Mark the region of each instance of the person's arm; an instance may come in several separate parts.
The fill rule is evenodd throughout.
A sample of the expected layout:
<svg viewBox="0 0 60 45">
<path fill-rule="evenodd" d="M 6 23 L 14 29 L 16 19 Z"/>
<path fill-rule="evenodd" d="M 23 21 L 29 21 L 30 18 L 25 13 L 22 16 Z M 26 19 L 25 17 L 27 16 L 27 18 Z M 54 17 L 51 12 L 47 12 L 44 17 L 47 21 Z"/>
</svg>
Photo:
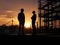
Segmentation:
<svg viewBox="0 0 60 45">
<path fill-rule="evenodd" d="M 30 18 L 33 19 L 33 16 Z"/>
</svg>

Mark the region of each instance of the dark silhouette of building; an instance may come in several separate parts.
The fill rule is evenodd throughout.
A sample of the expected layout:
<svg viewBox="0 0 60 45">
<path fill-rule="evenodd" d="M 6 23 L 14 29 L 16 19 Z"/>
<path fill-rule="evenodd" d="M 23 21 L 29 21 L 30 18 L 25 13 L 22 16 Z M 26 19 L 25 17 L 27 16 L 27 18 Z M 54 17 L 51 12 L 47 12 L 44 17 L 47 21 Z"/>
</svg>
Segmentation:
<svg viewBox="0 0 60 45">
<path fill-rule="evenodd" d="M 59 19 L 60 15 L 60 0 L 38 0 L 39 4 L 39 8 L 37 9 L 39 9 L 39 13 L 40 25 L 40 30 L 41 28 L 43 32 L 44 29 L 44 32 L 60 32 L 59 29 L 60 31 L 60 17 Z M 44 27 L 42 27 L 42 25 L 40 24 L 42 24 L 41 20 L 42 20 L 43 17 Z M 42 12 L 43 9 L 43 14 Z"/>
<path fill-rule="evenodd" d="M 24 30 L 25 18 L 24 9 L 21 9 L 21 11 L 18 15 L 19 26 L 18 35 L 20 35 L 20 31 L 22 31 L 22 35 L 24 35 Z"/>
<path fill-rule="evenodd" d="M 36 33 L 36 26 L 35 28 L 36 16 L 35 11 L 32 12 L 33 14 L 32 18 L 31 16 L 32 22 L 33 34 L 34 36 Z"/>
</svg>

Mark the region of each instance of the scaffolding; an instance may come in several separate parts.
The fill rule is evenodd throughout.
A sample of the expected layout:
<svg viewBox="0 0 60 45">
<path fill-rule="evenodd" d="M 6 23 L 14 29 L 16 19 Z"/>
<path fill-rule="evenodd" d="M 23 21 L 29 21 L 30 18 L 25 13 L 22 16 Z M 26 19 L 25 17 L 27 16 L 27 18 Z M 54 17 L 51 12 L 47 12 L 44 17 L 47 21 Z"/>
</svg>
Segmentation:
<svg viewBox="0 0 60 45">
<path fill-rule="evenodd" d="M 38 7 L 39 13 L 39 17 L 40 21 L 39 19 L 40 23 L 40 29 L 45 31 L 46 32 L 60 32 L 59 29 L 60 31 L 60 1 L 58 0 L 38 0 L 39 4 L 39 9 Z M 42 21 L 44 24 L 42 27 Z M 42 20 L 43 18 L 43 21 Z"/>
</svg>

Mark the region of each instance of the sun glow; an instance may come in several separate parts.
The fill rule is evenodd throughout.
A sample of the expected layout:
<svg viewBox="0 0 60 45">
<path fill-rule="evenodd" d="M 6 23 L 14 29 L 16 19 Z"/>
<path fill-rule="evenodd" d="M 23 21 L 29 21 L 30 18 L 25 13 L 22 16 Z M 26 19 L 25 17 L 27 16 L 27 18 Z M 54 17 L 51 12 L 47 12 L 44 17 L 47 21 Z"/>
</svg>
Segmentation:
<svg viewBox="0 0 60 45">
<path fill-rule="evenodd" d="M 30 23 L 28 22 L 26 22 L 24 26 L 27 28 L 30 28 Z"/>
</svg>

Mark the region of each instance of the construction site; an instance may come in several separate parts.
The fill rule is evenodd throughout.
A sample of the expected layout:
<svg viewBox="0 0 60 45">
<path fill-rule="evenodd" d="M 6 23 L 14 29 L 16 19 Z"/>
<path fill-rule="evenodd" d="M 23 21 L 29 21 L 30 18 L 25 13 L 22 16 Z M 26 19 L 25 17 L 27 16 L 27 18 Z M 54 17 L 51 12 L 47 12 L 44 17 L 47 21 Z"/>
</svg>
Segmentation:
<svg viewBox="0 0 60 45">
<path fill-rule="evenodd" d="M 40 32 L 53 33 L 60 33 L 60 0 L 38 0 L 39 6 L 38 4 L 39 15 L 39 19 L 40 27 L 39 25 L 40 29 Z M 43 22 L 43 27 L 42 25 Z"/>
</svg>

